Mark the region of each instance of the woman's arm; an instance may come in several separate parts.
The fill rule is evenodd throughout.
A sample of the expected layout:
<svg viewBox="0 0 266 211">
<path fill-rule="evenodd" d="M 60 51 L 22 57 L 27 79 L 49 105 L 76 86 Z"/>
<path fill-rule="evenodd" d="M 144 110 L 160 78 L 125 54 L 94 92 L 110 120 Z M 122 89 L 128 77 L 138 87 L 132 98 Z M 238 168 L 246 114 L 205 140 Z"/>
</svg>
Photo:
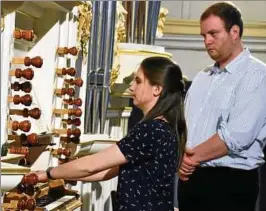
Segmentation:
<svg viewBox="0 0 266 211">
<path fill-rule="evenodd" d="M 57 179 L 79 180 L 77 179 L 87 177 L 105 170 L 124 164 L 128 162 L 116 144 L 114 144 L 108 148 L 95 154 L 83 157 L 73 161 L 58 166 L 53 168 L 50 172 L 52 178 Z M 48 180 L 47 175 L 45 171 L 38 172 L 34 172 L 38 175 L 39 182 L 45 182 Z"/>
<path fill-rule="evenodd" d="M 117 176 L 119 171 L 119 167 L 115 167 L 108 169 L 92 175 L 87 177 L 80 178 L 74 179 L 77 181 L 89 182 L 104 181 L 111 179 L 116 176 Z"/>
</svg>

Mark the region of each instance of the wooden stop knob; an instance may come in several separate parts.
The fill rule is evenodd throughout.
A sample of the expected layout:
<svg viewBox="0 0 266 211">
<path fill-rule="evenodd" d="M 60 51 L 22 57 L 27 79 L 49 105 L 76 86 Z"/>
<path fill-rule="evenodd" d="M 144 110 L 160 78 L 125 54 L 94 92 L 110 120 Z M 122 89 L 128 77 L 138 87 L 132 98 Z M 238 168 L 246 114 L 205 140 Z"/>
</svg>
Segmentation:
<svg viewBox="0 0 266 211">
<path fill-rule="evenodd" d="M 75 85 L 79 87 L 82 87 L 83 83 L 83 80 L 81 78 L 77 78 L 75 79 L 65 79 L 64 81 L 69 84 L 71 85 Z"/>
<path fill-rule="evenodd" d="M 67 118 L 69 119 L 62 119 L 62 121 L 67 123 L 69 125 L 74 124 L 72 125 L 79 126 L 80 126 L 81 122 L 79 118 L 75 118 L 73 119 Z"/>
<path fill-rule="evenodd" d="M 62 100 L 64 101 L 64 103 L 71 105 L 81 106 L 82 104 L 82 99 L 80 98 L 74 98 L 76 99 L 69 98 L 71 99 L 66 99 Z"/>
<path fill-rule="evenodd" d="M 36 174 L 32 173 L 33 174 L 26 175 L 24 176 L 21 182 L 22 184 L 27 185 L 36 185 L 38 182 L 38 176 Z"/>
<path fill-rule="evenodd" d="M 70 48 L 64 47 L 60 47 L 57 49 L 57 53 L 62 56 L 66 54 L 70 54 L 74 56 L 76 56 L 78 52 L 77 48 L 75 47 Z"/>
<path fill-rule="evenodd" d="M 13 73 L 13 71 L 10 72 L 10 75 L 14 75 L 16 78 L 24 78 L 28 80 L 32 80 L 34 76 L 34 71 L 30 68 L 29 68 L 22 70 L 18 68 L 19 69 L 15 69 L 14 74 Z"/>
<path fill-rule="evenodd" d="M 30 66 L 30 65 L 34 66 L 38 68 L 42 67 L 43 61 L 43 59 L 39 56 L 37 56 L 33 58 L 27 57 L 25 57 L 24 61 L 24 65 L 26 66 Z"/>
<path fill-rule="evenodd" d="M 23 30 L 15 29 L 14 34 L 13 32 L 13 37 L 16 39 L 22 39 L 22 38 L 28 41 L 32 41 L 34 37 L 33 31 L 31 30 Z"/>
<path fill-rule="evenodd" d="M 18 202 L 17 207 L 19 210 L 25 210 L 34 211 L 35 207 L 36 207 L 36 203 L 34 199 L 21 200 L 21 198 Z"/>
<path fill-rule="evenodd" d="M 29 153 L 29 149 L 26 147 L 18 147 L 20 148 L 15 147 L 11 147 L 9 150 L 9 153 L 14 154 L 22 154 L 26 157 L 27 157 Z"/>
<path fill-rule="evenodd" d="M 22 104 L 26 106 L 30 106 L 32 103 L 32 97 L 28 94 L 27 94 L 23 96 L 15 95 L 13 98 L 13 103 L 17 105 L 18 104 Z"/>
<path fill-rule="evenodd" d="M 52 151 L 51 151 L 53 155 L 65 155 L 66 157 L 70 157 L 72 153 L 72 150 L 69 148 L 59 148 L 57 149 L 52 149 Z"/>
<path fill-rule="evenodd" d="M 80 142 L 80 141 L 79 137 L 60 137 L 60 142 L 68 143 L 72 143 L 71 142 L 75 144 L 79 144 Z"/>
<path fill-rule="evenodd" d="M 41 110 L 37 108 L 36 108 L 29 110 L 25 108 L 23 111 L 23 117 L 29 117 L 29 116 L 35 119 L 39 119 L 41 115 Z"/>
<path fill-rule="evenodd" d="M 75 47 L 70 47 L 72 48 L 68 48 L 68 53 L 74 56 L 76 56 L 78 52 L 77 48 Z"/>
<path fill-rule="evenodd" d="M 17 131 L 19 129 L 25 132 L 29 132 L 31 128 L 31 124 L 30 121 L 26 120 L 21 122 L 15 121 L 14 120 L 11 124 L 11 126 L 12 130 Z"/>
<path fill-rule="evenodd" d="M 29 82 L 27 81 L 22 83 L 16 82 L 12 83 L 11 85 L 11 89 L 13 89 L 15 91 L 19 91 L 19 90 L 23 91 L 27 93 L 31 92 L 32 88 L 32 84 Z"/>
<path fill-rule="evenodd" d="M 22 144 L 22 145 L 27 146 L 34 146 L 38 145 L 39 139 L 38 135 L 35 133 L 33 133 L 28 135 L 22 134 L 20 136 L 20 140 Z"/>
<path fill-rule="evenodd" d="M 74 96 L 75 94 L 75 90 L 72 88 L 63 88 L 61 89 L 56 89 L 55 92 L 57 95 L 65 95 Z"/>
<path fill-rule="evenodd" d="M 72 136 L 76 137 L 80 137 L 81 133 L 80 129 L 76 128 L 74 129 L 69 129 L 71 128 L 67 129 L 67 135 L 68 137 Z"/>
<path fill-rule="evenodd" d="M 62 154 L 66 156 L 66 157 L 70 157 L 72 153 L 72 150 L 69 148 L 64 148 L 66 149 L 60 148 L 57 150 L 58 155 L 62 155 Z"/>
<path fill-rule="evenodd" d="M 26 108 L 22 110 L 18 109 L 10 109 L 9 111 L 10 115 L 19 115 L 25 117 L 29 117 L 29 116 L 35 119 L 39 119 L 41 114 L 41 113 L 40 109 L 36 108 L 29 110 Z"/>
<path fill-rule="evenodd" d="M 75 109 L 54 109 L 54 114 L 61 114 L 59 115 L 68 114 L 70 116 L 76 116 L 80 117 L 82 114 L 82 113 L 81 109 L 77 108 Z"/>
<path fill-rule="evenodd" d="M 57 68 L 56 70 L 56 74 L 60 76 L 62 75 L 66 75 L 75 76 L 76 72 L 75 68 L 68 68 L 70 69 L 63 68 L 61 69 Z"/>
<path fill-rule="evenodd" d="M 66 75 L 75 76 L 76 72 L 75 68 L 68 68 L 70 69 L 63 68 L 62 71 L 62 75 Z"/>
<path fill-rule="evenodd" d="M 21 195 L 21 194 L 25 193 L 30 196 L 33 196 L 35 191 L 35 189 L 33 185 L 28 185 L 21 183 L 17 186 L 16 190 L 17 194 Z M 25 196 L 19 199 L 23 199 L 27 200 L 27 196 Z"/>
<path fill-rule="evenodd" d="M 82 115 L 82 110 L 79 108 L 75 108 L 77 109 L 69 109 L 68 115 L 73 116 L 71 115 L 79 117 Z"/>
</svg>

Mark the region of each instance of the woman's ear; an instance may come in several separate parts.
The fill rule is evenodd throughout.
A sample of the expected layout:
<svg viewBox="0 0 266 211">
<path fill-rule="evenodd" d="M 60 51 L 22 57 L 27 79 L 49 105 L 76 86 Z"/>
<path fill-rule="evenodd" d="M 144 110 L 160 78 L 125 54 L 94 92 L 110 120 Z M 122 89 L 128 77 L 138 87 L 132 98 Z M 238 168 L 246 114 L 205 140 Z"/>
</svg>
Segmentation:
<svg viewBox="0 0 266 211">
<path fill-rule="evenodd" d="M 162 91 L 162 87 L 163 86 L 158 85 L 154 86 L 153 96 L 154 95 L 156 97 L 160 95 Z"/>
</svg>

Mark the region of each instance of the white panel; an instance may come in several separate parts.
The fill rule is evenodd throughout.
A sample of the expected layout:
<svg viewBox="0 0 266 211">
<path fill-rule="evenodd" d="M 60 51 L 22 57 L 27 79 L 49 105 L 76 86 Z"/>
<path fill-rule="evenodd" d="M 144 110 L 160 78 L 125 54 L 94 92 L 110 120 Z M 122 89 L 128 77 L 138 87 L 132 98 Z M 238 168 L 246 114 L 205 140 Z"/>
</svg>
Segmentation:
<svg viewBox="0 0 266 211">
<path fill-rule="evenodd" d="M 11 67 L 10 62 L 13 56 L 13 32 L 15 28 L 15 13 L 10 13 L 12 14 L 7 15 L 4 20 L 5 26 L 4 31 L 1 32 L 1 131 L 0 129 L 1 135 L 1 146 L 7 139 L 7 124 L 8 106 L 7 99 L 8 95 L 8 91 L 7 87 L 9 87 L 9 72 Z"/>
<path fill-rule="evenodd" d="M 169 14 L 168 14 L 167 18 L 184 19 L 190 19 L 197 20 L 199 19 L 202 12 L 210 5 L 214 3 L 220 1 L 189 1 L 186 0 L 182 1 L 162 1 L 161 5 L 169 10 Z M 242 12 L 242 17 L 243 15 L 244 20 L 261 21 L 265 21 L 266 19 L 266 1 L 231 1 L 238 7 L 239 7 Z"/>
<path fill-rule="evenodd" d="M 168 35 L 156 40 L 156 45 L 164 46 L 167 52 L 171 53 L 173 55 L 173 59 L 179 64 L 183 72 L 190 80 L 194 78 L 198 71 L 213 63 L 208 54 L 206 53 L 202 38 L 199 36 L 192 36 L 186 35 L 172 36 Z M 245 46 L 249 48 L 253 55 L 265 62 L 266 62 L 266 39 L 245 38 L 243 41 Z"/>
</svg>

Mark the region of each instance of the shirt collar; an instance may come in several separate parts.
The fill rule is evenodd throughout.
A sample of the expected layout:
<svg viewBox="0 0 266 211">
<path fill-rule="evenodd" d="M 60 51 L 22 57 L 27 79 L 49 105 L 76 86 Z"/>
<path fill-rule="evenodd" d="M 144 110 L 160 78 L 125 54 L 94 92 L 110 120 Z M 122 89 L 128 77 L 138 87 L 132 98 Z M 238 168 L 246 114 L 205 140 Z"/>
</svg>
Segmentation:
<svg viewBox="0 0 266 211">
<path fill-rule="evenodd" d="M 213 66 L 210 67 L 209 72 L 210 70 L 210 75 L 215 74 L 219 74 L 223 72 L 234 73 L 237 69 L 236 67 L 241 63 L 250 55 L 250 50 L 249 52 L 248 48 L 244 48 L 242 52 L 233 60 L 229 63 L 227 64 L 225 68 L 221 70 L 219 67 L 219 63 L 216 62 Z"/>
</svg>

